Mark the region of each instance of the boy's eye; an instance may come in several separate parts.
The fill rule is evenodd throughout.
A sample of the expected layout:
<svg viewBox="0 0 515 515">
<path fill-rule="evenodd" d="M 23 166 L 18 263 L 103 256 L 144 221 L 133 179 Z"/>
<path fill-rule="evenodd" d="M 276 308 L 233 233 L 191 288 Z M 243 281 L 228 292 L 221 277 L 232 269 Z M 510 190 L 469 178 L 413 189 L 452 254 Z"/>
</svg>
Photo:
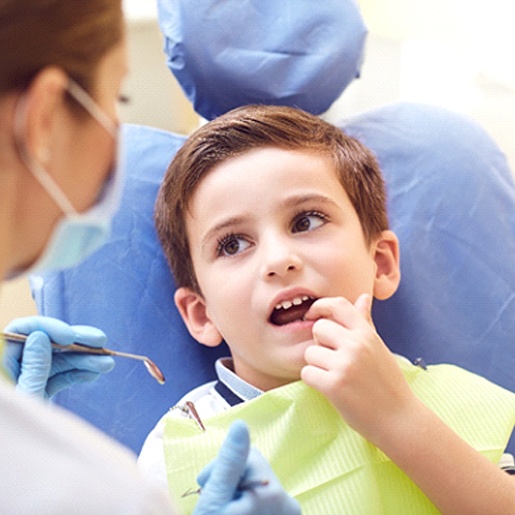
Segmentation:
<svg viewBox="0 0 515 515">
<path fill-rule="evenodd" d="M 327 221 L 327 217 L 321 213 L 315 212 L 311 212 L 307 213 L 302 213 L 296 216 L 292 224 L 292 233 L 304 232 L 308 231 L 313 230 L 321 226 Z"/>
<path fill-rule="evenodd" d="M 224 237 L 218 242 L 217 247 L 217 256 L 232 256 L 236 255 L 245 250 L 251 245 L 246 239 L 241 236 L 233 235 L 229 235 Z"/>
</svg>

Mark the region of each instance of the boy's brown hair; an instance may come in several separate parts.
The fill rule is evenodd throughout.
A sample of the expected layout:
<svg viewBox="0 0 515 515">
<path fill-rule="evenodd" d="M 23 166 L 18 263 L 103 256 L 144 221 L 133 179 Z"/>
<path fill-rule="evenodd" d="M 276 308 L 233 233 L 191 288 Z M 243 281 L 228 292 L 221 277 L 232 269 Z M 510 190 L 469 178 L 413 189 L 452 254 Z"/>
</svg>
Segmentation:
<svg viewBox="0 0 515 515">
<path fill-rule="evenodd" d="M 177 287 L 187 287 L 201 294 L 193 266 L 186 227 L 186 217 L 191 199 L 202 178 L 216 166 L 232 158 L 258 148 L 270 147 L 314 153 L 328 157 L 333 161 L 337 175 L 359 217 L 367 243 L 371 243 L 381 231 L 388 229 L 384 181 L 377 162 L 371 151 L 337 127 L 324 121 L 318 117 L 297 109 L 279 106 L 246 106 L 231 111 L 213 120 L 194 132 L 180 149 L 166 171 L 156 202 L 155 217 L 156 228 L 165 254 L 175 278 Z"/>
</svg>

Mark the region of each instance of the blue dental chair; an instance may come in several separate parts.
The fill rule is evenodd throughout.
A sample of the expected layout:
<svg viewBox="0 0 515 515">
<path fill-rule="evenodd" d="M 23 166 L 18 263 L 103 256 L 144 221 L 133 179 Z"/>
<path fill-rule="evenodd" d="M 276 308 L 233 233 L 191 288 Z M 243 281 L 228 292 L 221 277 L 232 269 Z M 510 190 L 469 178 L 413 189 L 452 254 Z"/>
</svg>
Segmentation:
<svg viewBox="0 0 515 515">
<path fill-rule="evenodd" d="M 504 156 L 484 130 L 466 118 L 442 109 L 415 104 L 385 106 L 339 122 L 339 126 L 368 145 L 377 155 L 388 185 L 390 223 L 400 238 L 402 283 L 394 298 L 374 304 L 374 318 L 378 330 L 392 350 L 413 359 L 423 358 L 426 363 L 450 362 L 466 367 L 515 392 L 515 266 L 515 185 Z M 75 412 L 137 452 L 156 421 L 188 390 L 214 378 L 213 361 L 229 352 L 223 347 L 210 349 L 194 342 L 187 332 L 173 303 L 174 284 L 156 236 L 152 218 L 154 201 L 164 170 L 186 137 L 146 127 L 126 125 L 123 132 L 127 178 L 120 210 L 115 218 L 109 242 L 77 268 L 32 278 L 33 293 L 40 313 L 74 323 L 94 325 L 107 332 L 111 348 L 146 355 L 158 364 L 168 381 L 162 387 L 150 377 L 141 363 L 119 357 L 115 370 L 93 383 L 77 386 L 56 396 L 56 402 Z M 320 115 L 359 73 L 366 30 L 353 0 L 314 3 L 300 0 L 247 2 L 236 0 L 190 2 L 161 0 L 158 5 L 169 65 L 199 114 L 208 120 L 238 105 L 260 102 L 293 105 Z M 244 34 L 235 28 L 243 20 L 252 29 Z"/>
</svg>

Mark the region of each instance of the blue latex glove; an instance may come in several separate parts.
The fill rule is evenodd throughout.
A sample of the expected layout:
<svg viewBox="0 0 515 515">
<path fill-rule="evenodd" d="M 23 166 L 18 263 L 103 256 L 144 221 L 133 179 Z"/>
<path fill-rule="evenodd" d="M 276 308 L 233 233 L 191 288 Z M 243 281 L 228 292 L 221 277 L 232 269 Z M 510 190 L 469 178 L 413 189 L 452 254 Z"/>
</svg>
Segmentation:
<svg viewBox="0 0 515 515">
<path fill-rule="evenodd" d="M 59 320 L 50 317 L 34 316 L 15 319 L 6 327 L 4 331 L 29 335 L 24 345 L 8 342 L 4 358 L 4 365 L 6 369 L 17 383 L 17 389 L 38 396 L 48 398 L 65 388 L 77 383 L 93 381 L 102 373 L 110 371 L 114 366 L 114 359 L 108 356 L 99 356 L 62 352 L 52 352 L 51 341 L 63 345 L 68 345 L 74 342 L 93 347 L 103 347 L 106 343 L 107 337 L 101 330 L 88 326 L 71 326 Z"/>
<path fill-rule="evenodd" d="M 301 511 L 298 502 L 287 494 L 282 487 L 265 458 L 255 449 L 250 447 L 250 439 L 247 427 L 242 421 L 235 421 L 232 425 L 216 459 L 204 468 L 197 479 L 201 489 L 199 500 L 194 511 L 194 515 L 218 514 L 231 515 L 269 514 L 274 515 L 299 515 Z M 241 482 L 256 481 L 267 480 L 268 484 L 264 486 L 258 486 L 249 490 L 241 490 L 237 487 Z"/>
</svg>

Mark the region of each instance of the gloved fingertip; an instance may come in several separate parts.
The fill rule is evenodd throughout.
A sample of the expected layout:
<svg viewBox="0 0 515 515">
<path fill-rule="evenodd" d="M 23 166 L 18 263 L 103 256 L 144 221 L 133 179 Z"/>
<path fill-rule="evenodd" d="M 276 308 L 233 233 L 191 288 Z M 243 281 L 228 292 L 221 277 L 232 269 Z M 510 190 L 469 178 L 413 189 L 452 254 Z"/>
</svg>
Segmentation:
<svg viewBox="0 0 515 515">
<path fill-rule="evenodd" d="M 245 447 L 250 445 L 250 436 L 248 428 L 245 422 L 241 420 L 235 420 L 231 425 L 228 433 L 227 440 L 231 441 L 233 444 L 238 445 Z"/>
<path fill-rule="evenodd" d="M 214 467 L 218 472 L 223 471 L 222 474 L 230 470 L 235 477 L 234 480 L 243 473 L 250 449 L 250 437 L 248 429 L 245 423 L 239 420 L 232 423 L 220 449 L 218 457 L 215 461 Z"/>
<path fill-rule="evenodd" d="M 82 325 L 73 325 L 72 329 L 74 332 L 74 342 L 94 347 L 101 347 L 106 346 L 107 342 L 107 335 L 101 330 L 97 328 L 92 326 Z"/>
<path fill-rule="evenodd" d="M 210 502 L 215 506 L 223 506 L 232 499 L 237 492 L 237 487 L 244 473 L 250 448 L 250 438 L 247 426 L 244 422 L 239 420 L 232 423 L 221 447 L 217 457 L 199 474 L 199 483 L 202 487 L 202 493 L 198 506 L 207 506 Z"/>
<path fill-rule="evenodd" d="M 95 364 L 96 371 L 97 371 L 102 374 L 108 373 L 109 372 L 113 370 L 115 366 L 115 361 L 112 357 L 106 356 L 100 356 L 102 357 L 97 357 Z"/>
</svg>

